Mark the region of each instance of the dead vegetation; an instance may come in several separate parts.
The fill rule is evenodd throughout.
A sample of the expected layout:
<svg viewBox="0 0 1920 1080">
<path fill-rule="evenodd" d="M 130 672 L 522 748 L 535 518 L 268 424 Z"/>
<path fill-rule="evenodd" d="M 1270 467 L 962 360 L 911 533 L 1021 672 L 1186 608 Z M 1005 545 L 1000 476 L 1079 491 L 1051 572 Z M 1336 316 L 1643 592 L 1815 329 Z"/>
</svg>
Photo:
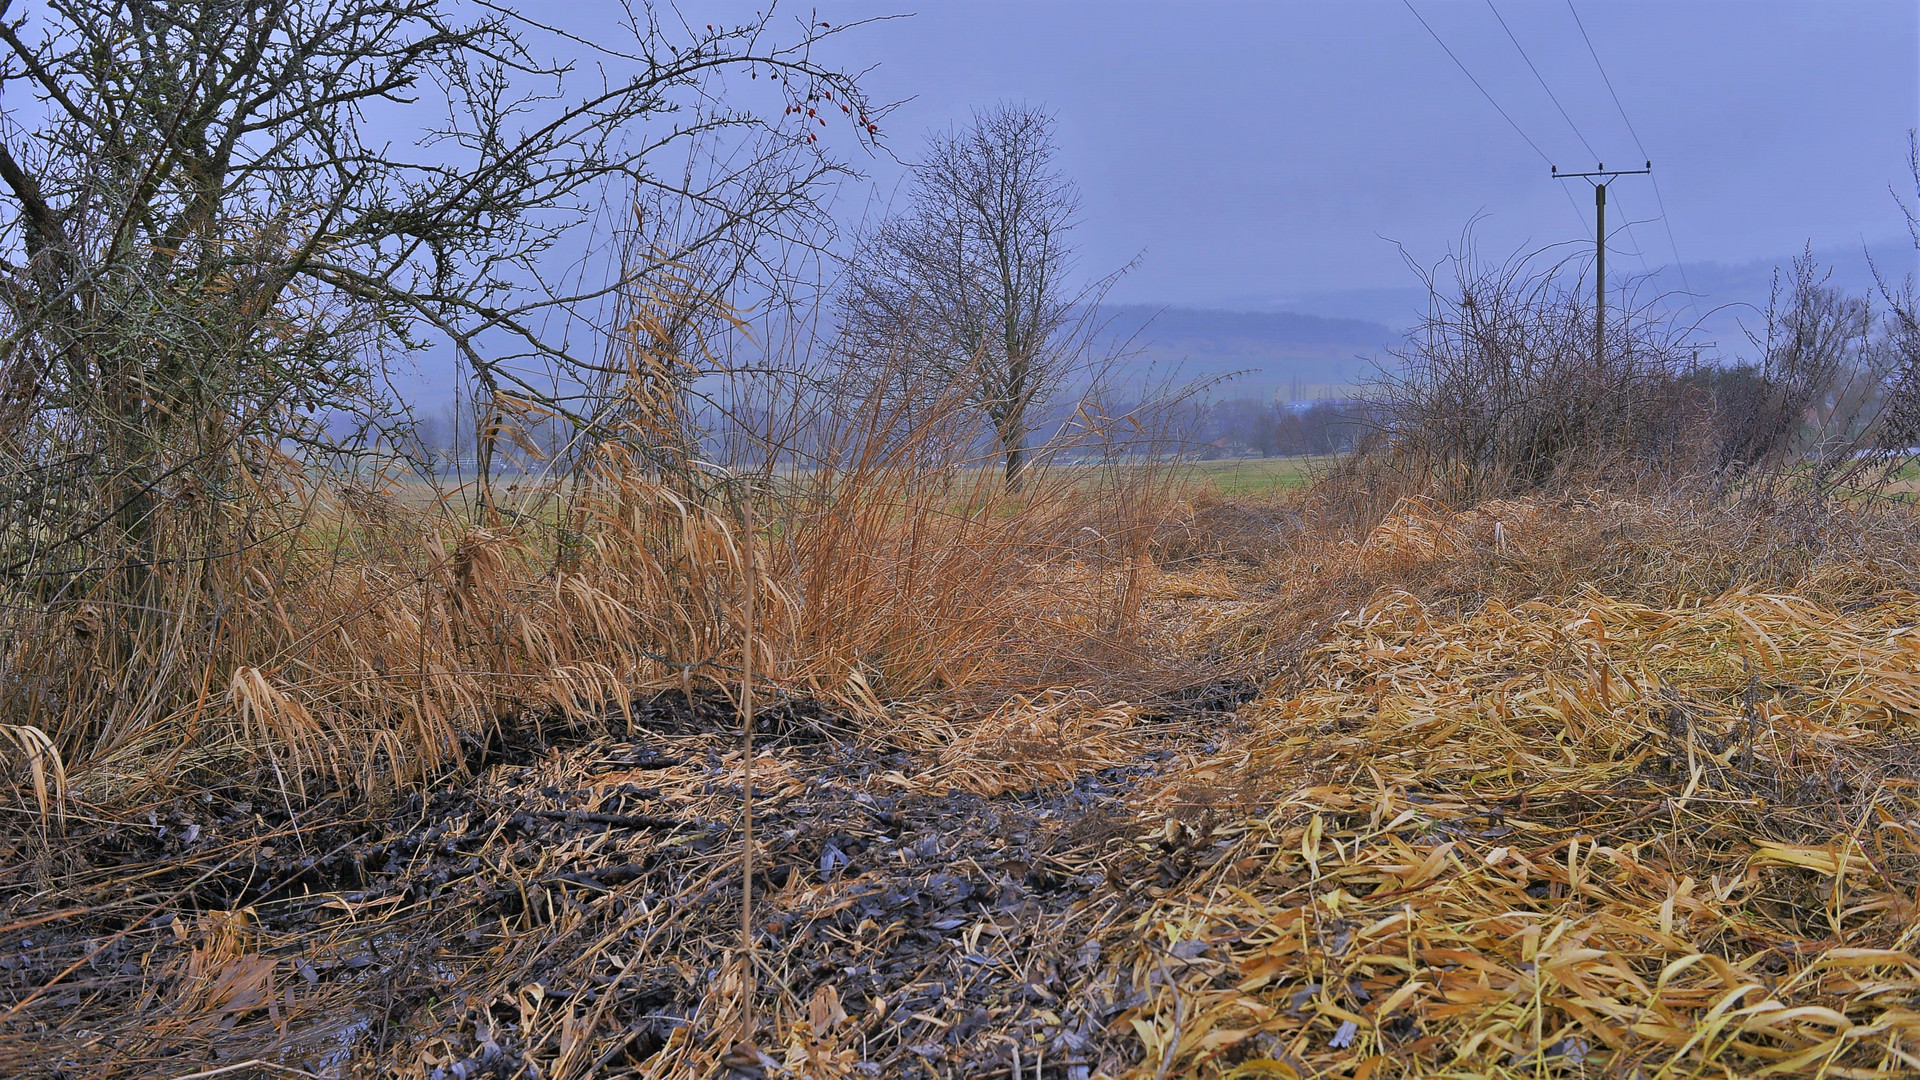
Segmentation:
<svg viewBox="0 0 1920 1080">
<path fill-rule="evenodd" d="M 955 1077 L 1899 1076 L 1919 1067 L 1920 775 L 1919 527 L 1908 504 L 1782 470 L 1728 482 L 1567 484 L 1564 462 L 1518 493 L 1470 500 L 1390 447 L 1335 468 L 1308 490 L 1265 506 L 1177 489 L 1160 459 L 1113 440 L 1127 422 L 1084 404 L 1071 453 L 1039 454 L 1010 492 L 963 386 L 833 388 L 729 470 L 694 462 L 684 397 L 638 311 L 628 373 L 604 386 L 620 429 L 563 477 L 463 503 L 282 466 L 223 531 L 251 538 L 226 557 L 152 567 L 148 594 L 175 604 L 133 619 L 106 604 L 16 604 L 4 640 L 12 795 L 0 828 L 0 1074 L 53 1077 Z"/>
<path fill-rule="evenodd" d="M 114 789 L 131 759 L 72 765 L 64 836 L 26 783 L 10 820 L 0 965 L 7 1001 L 0 1065 L 9 1075 L 181 1076 L 244 1064 L 227 1075 L 406 1076 L 1020 1076 L 1897 1075 L 1916 1067 L 1917 687 L 1914 520 L 1903 507 L 1854 501 L 1816 518 L 1733 516 L 1697 503 L 1596 496 L 1515 498 L 1458 512 L 1418 499 L 1354 536 L 1299 503 L 1260 554 L 1090 567 L 1084 548 L 1020 545 L 1030 561 L 992 593 L 892 609 L 881 583 L 829 593 L 847 629 L 827 639 L 794 597 L 807 543 L 763 534 L 765 705 L 756 726 L 756 1030 L 741 1039 L 738 941 L 742 759 L 733 707 L 687 658 L 726 654 L 728 610 L 695 606 L 686 578 L 648 577 L 647 548 L 605 533 L 566 575 L 534 561 L 511 529 L 453 544 L 440 577 L 398 570 L 422 542 L 395 542 L 385 578 L 361 548 L 360 622 L 287 603 L 310 626 L 387 626 L 386 673 L 350 666 L 329 680 L 271 679 L 274 663 L 242 664 L 199 722 L 228 734 L 175 753 L 171 782 Z M 365 736 L 372 686 L 392 684 L 393 742 L 415 738 L 406 699 L 477 703 L 444 768 L 367 800 L 363 772 L 395 757 L 346 751 Z M 585 522 L 661 514 L 719 580 L 735 564 L 722 518 L 611 487 Z M 938 528 L 894 504 L 859 551 L 937 550 Z M 407 612 L 433 588 L 431 664 L 487 656 L 437 683 L 398 663 L 420 640 Z M 1015 511 L 947 524 L 977 558 L 988 519 L 1039 530 Z M 1124 652 L 1110 631 L 1123 571 L 1139 596 Z M 215 748 L 255 771 L 186 771 Z M 872 651 L 904 622 L 893 666 Z M 1157 688 L 1130 665 L 1157 656 Z M 926 627 L 974 628 L 927 645 Z M 1087 684 L 1103 664 L 1132 674 Z"/>
<path fill-rule="evenodd" d="M 1546 384 L 1574 407 L 1461 430 L 1404 425 L 1282 504 L 1237 503 L 1178 487 L 1136 415 L 1108 417 L 1092 394 L 1008 485 L 997 432 L 966 384 L 901 367 L 858 385 L 770 389 L 726 468 L 699 459 L 688 338 L 665 321 L 687 292 L 630 295 L 622 348 L 595 387 L 594 428 L 550 482 L 403 498 L 375 472 L 317 472 L 261 446 L 243 498 L 157 503 L 142 528 L 176 558 L 140 568 L 142 605 L 15 588 L 0 623 L 1 744 L 16 752 L 0 817 L 0 1075 L 40 1077 L 680 1078 L 1539 1077 L 1905 1076 L 1920 1068 L 1920 591 L 1920 521 L 1827 456 L 1674 475 L 1641 430 L 1606 431 L 1621 396 L 1679 387 L 1660 364 L 1589 384 L 1572 355 L 1545 356 Z M 1509 404 L 1539 397 L 1501 372 L 1538 361 L 1523 313 L 1511 333 L 1445 338 L 1458 365 L 1411 399 L 1415 418 L 1441 419 L 1455 390 Z"/>
<path fill-rule="evenodd" d="M 929 924 L 893 935 L 900 961 L 871 984 L 910 1010 L 862 1043 L 895 1059 L 927 1040 L 903 1018 L 988 992 L 978 971 L 930 995 L 924 976 L 952 965 L 923 953 L 980 903 L 1024 889 L 1090 891 L 1098 875 L 1035 867 L 1053 851 L 1080 851 L 1075 813 L 997 805 L 1112 774 L 1086 806 L 1113 804 L 1148 748 L 1183 738 L 1188 727 L 1140 702 L 1203 678 L 1206 666 L 1160 651 L 1144 617 L 1158 573 L 1145 553 L 1171 498 L 1155 467 L 1034 467 L 1017 496 L 974 460 L 971 411 L 922 412 L 905 439 L 876 395 L 813 427 L 826 444 L 812 467 L 724 474 L 713 484 L 609 452 L 567 482 L 481 505 L 484 525 L 466 523 L 449 499 L 422 506 L 361 482 L 321 489 L 290 469 L 253 524 L 261 538 L 227 560 L 155 573 L 157 594 L 216 599 L 222 617 L 202 621 L 196 602 L 141 623 L 173 634 L 170 651 L 102 616 L 66 628 L 55 608 L 13 626 L 8 668 L 41 689 L 8 737 L 33 751 L 5 834 L 0 1072 L 135 1077 L 223 1068 L 271 1072 L 598 1075 L 610 1068 L 707 1069 L 737 1039 L 789 1038 L 796 1015 L 837 1015 L 840 989 L 816 989 L 847 934 L 870 935 L 866 848 L 894 844 L 880 868 Z M 730 695 L 750 667 L 762 743 L 753 760 L 756 841 L 755 969 L 743 968 L 737 935 L 748 765 Z M 89 705 L 144 677 L 141 702 L 104 726 Z M 802 956 L 780 960 L 781 926 L 827 924 Z M 606 985 L 605 1004 L 575 1015 L 576 988 Z M 1062 896 L 1007 918 L 1017 940 L 1025 914 L 1065 911 Z M 1008 847 L 1001 820 L 1030 820 L 1020 846 Z M 913 828 L 875 831 L 898 807 Z M 537 1006 L 508 1020 L 495 998 Z M 564 1012 L 570 1034 L 554 1042 L 545 1027 Z M 968 871 L 939 861 L 965 849 Z"/>
<path fill-rule="evenodd" d="M 946 186 L 1003 226 L 986 249 L 938 207 L 880 230 L 869 250 L 928 255 L 909 282 L 884 258 L 836 331 L 819 328 L 833 180 L 847 170 L 822 137 L 873 148 L 885 112 L 824 55 L 847 26 L 762 13 L 722 27 L 643 10 L 585 66 L 535 55 L 543 25 L 496 6 L 398 0 L 257 4 L 87 0 L 46 6 L 6 35 L 1 82 L 48 105 L 14 113 L 0 182 L 0 766 L 0 1076 L 465 1080 L 1211 1077 L 1892 1077 L 1920 1073 L 1919 525 L 1882 483 L 1920 426 L 1920 356 L 1912 293 L 1882 289 L 1886 318 L 1799 270 L 1747 370 L 1685 368 L 1668 328 L 1629 315 L 1588 355 L 1580 295 L 1523 264 L 1463 274 L 1363 417 L 1379 435 L 1285 506 L 1235 503 L 1179 489 L 1149 401 L 1128 412 L 1076 373 L 1089 330 L 1065 296 L 1072 199 L 1038 114 L 988 113 Z M 434 344 L 460 359 L 475 485 L 448 488 L 387 391 L 408 360 Z M 400 108 L 437 116 L 427 149 L 360 125 Z"/>
<path fill-rule="evenodd" d="M 1446 604 L 1445 588 L 1382 588 L 1325 623 L 1282 677 L 1240 713 L 1252 730 L 1225 753 L 1187 758 L 1139 802 L 1164 816 L 1158 843 L 1142 856 L 1183 865 L 1176 887 L 1148 890 L 1140 914 L 1106 939 L 1149 1002 L 1128 1017 L 1157 1075 L 1898 1075 L 1917 1067 L 1915 884 L 1920 881 L 1915 792 L 1913 595 L 1887 578 L 1884 592 L 1838 605 L 1826 590 L 1775 591 L 1753 586 L 1712 593 L 1637 602 L 1573 580 L 1557 593 Z M 1497 549 L 1523 564 L 1569 534 L 1566 524 L 1528 528 L 1549 506 L 1491 507 L 1480 520 L 1447 520 L 1418 505 L 1382 524 L 1354 556 L 1415 560 L 1441 575 L 1471 567 L 1486 516 L 1506 525 Z"/>
</svg>

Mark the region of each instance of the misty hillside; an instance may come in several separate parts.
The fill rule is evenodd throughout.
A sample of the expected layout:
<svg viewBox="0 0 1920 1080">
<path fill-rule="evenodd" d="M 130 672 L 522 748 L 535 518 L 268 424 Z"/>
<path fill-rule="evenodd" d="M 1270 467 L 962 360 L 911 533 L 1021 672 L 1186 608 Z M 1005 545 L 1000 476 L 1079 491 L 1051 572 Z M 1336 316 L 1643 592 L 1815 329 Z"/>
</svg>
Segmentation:
<svg viewBox="0 0 1920 1080">
<path fill-rule="evenodd" d="M 1617 236 L 1609 258 L 1611 289 L 1627 290 L 1635 303 L 1653 304 L 1680 314 L 1682 326 L 1698 322 L 1697 336 L 1704 341 L 1718 340 L 1722 356 L 1736 359 L 1751 349 L 1744 333 L 1760 330 L 1777 270 L 1786 275 L 1799 251 L 1783 251 L 1774 257 L 1735 262 L 1690 261 L 1681 265 L 1660 261 L 1654 232 L 1640 237 L 1652 259 L 1637 258 L 1631 237 Z M 1223 299 L 1223 306 L 1287 320 L 1321 317 L 1318 321 L 1347 325 L 1367 325 L 1397 333 L 1412 327 L 1426 310 L 1427 292 L 1414 281 L 1405 285 L 1272 294 L 1247 293 Z M 1817 247 L 1810 252 L 1818 265 L 1832 274 L 1827 283 L 1854 296 L 1877 293 L 1875 268 L 1893 284 L 1917 270 L 1915 248 L 1907 237 L 1888 237 L 1877 241 Z"/>
<path fill-rule="evenodd" d="M 1361 379 L 1398 335 L 1380 322 L 1277 311 L 1258 312 L 1141 305 L 1111 305 L 1102 309 L 1104 345 L 1124 348 L 1129 355 L 1127 371 L 1139 377 L 1174 369 L 1184 379 L 1238 373 L 1230 383 L 1231 393 L 1263 396 L 1273 393 L 1311 395 Z"/>
<path fill-rule="evenodd" d="M 1777 271 L 1783 288 L 1791 284 L 1791 269 L 1796 253 L 1783 253 L 1780 257 L 1736 263 L 1687 263 L 1684 272 L 1670 265 L 1660 266 L 1638 283 L 1641 297 L 1658 297 L 1665 306 L 1680 313 L 1681 325 L 1699 322 L 1697 337 L 1717 341 L 1722 357 L 1743 357 L 1754 352 L 1747 333 L 1761 334 Z M 1810 252 L 1830 286 L 1850 295 L 1872 297 L 1877 308 L 1882 304 L 1875 270 L 1893 287 L 1917 270 L 1914 245 L 1904 237 L 1876 243 L 1816 249 Z"/>
</svg>

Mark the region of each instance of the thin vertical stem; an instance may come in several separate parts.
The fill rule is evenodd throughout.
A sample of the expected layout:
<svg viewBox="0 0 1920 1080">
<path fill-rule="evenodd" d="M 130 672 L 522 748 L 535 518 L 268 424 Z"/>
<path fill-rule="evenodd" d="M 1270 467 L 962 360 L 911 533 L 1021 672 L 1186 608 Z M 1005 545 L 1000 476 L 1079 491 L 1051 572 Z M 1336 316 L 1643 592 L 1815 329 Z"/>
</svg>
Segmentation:
<svg viewBox="0 0 1920 1080">
<path fill-rule="evenodd" d="M 742 494 L 740 511 L 744 584 L 740 706 L 743 746 L 743 824 L 741 950 L 743 978 L 742 1038 L 750 1038 L 755 1028 L 754 1015 L 755 984 L 752 912 L 754 835 L 753 830 L 753 739 L 754 717 L 753 684 L 755 573 L 751 492 Z"/>
</svg>

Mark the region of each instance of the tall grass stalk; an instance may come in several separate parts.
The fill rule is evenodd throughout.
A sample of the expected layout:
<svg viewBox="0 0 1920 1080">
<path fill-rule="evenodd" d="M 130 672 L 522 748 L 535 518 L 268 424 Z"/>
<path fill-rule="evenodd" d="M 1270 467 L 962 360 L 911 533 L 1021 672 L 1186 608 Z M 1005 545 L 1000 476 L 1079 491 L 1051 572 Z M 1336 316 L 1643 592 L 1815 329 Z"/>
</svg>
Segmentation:
<svg viewBox="0 0 1920 1080">
<path fill-rule="evenodd" d="M 630 712 L 635 697 L 674 688 L 723 693 L 736 681 L 750 768 L 753 705 L 764 694 L 821 699 L 872 724 L 886 723 L 887 702 L 939 693 L 986 710 L 1009 694 L 1064 685 L 1136 684 L 1163 675 L 1136 646 L 1148 545 L 1172 502 L 1167 468 L 1098 455 L 1100 425 L 1084 425 L 1073 464 L 1039 452 L 1020 493 L 1007 493 L 992 465 L 990 435 L 952 387 L 911 402 L 878 385 L 837 389 L 809 403 L 805 439 L 764 440 L 735 501 L 612 437 L 596 446 L 565 483 L 523 481 L 519 513 L 503 502 L 462 512 L 457 491 L 433 492 L 365 475 L 343 478 L 285 468 L 221 510 L 244 541 L 220 557 L 154 568 L 154 595 L 169 601 L 132 624 L 110 609 L 15 601 L 0 620 L 0 723 L 46 735 L 45 806 L 58 810 L 61 789 L 93 805 L 117 804 L 195 785 L 257 782 L 293 801 L 346 790 L 378 798 L 466 767 L 503 728 L 555 722 L 597 725 Z"/>
</svg>

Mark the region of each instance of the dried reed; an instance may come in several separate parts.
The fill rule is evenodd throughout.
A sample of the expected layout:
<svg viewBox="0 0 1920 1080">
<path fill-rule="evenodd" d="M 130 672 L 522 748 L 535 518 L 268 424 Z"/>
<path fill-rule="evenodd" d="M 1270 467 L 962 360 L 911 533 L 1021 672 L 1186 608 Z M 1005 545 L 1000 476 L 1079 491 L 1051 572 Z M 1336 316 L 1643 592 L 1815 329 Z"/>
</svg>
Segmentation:
<svg viewBox="0 0 1920 1080">
<path fill-rule="evenodd" d="M 1558 1074 L 1891 1076 L 1920 1066 L 1916 898 L 1920 843 L 1913 830 L 1920 660 L 1909 632 L 1920 598 L 1897 590 L 1849 611 L 1800 595 L 1746 588 L 1689 600 L 1684 577 L 1660 582 L 1670 600 L 1641 604 L 1564 582 L 1563 599 L 1452 605 L 1430 580 L 1449 567 L 1456 585 L 1479 573 L 1479 552 L 1504 544 L 1508 558 L 1559 529 L 1531 528 L 1534 506 L 1487 506 L 1465 521 L 1423 504 L 1403 508 L 1344 556 L 1379 563 L 1382 584 L 1417 566 L 1435 603 L 1387 585 L 1335 618 L 1243 715 L 1255 727 L 1227 753 L 1192 759 L 1138 802 L 1153 827 L 1139 859 L 1174 867 L 1177 880 L 1105 939 L 1148 1001 L 1126 1017 L 1144 1054 L 1137 1075 L 1517 1075 Z"/>
</svg>

